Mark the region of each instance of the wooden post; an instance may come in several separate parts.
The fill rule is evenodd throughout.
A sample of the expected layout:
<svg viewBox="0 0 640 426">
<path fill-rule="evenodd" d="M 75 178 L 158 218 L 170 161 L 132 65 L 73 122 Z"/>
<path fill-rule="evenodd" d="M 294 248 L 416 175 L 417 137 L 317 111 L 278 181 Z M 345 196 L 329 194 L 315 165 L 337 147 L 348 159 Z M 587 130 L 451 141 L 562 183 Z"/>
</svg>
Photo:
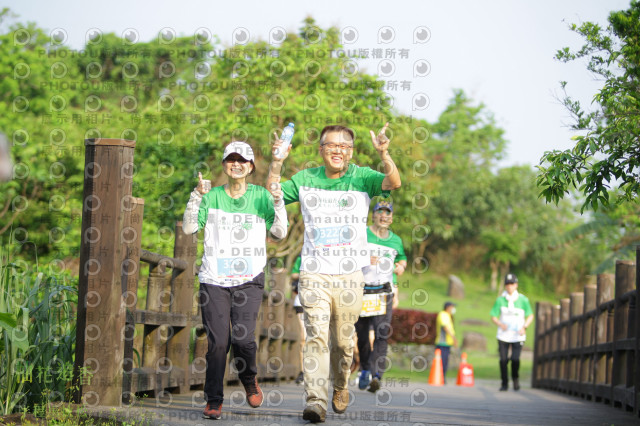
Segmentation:
<svg viewBox="0 0 640 426">
<path fill-rule="evenodd" d="M 614 281 L 614 276 L 611 274 L 598 274 L 597 279 L 596 297 L 597 313 L 595 320 L 594 343 L 596 346 L 596 355 L 594 369 L 594 381 L 596 397 L 596 402 L 603 398 L 610 400 L 611 395 L 610 388 L 606 385 L 610 383 L 610 373 L 609 366 L 611 358 L 610 353 L 604 349 L 611 339 L 609 332 L 609 325 L 610 309 L 604 308 L 604 304 L 613 299 Z"/>
<path fill-rule="evenodd" d="M 182 230 L 182 221 L 176 223 L 175 228 L 174 258 L 186 260 L 188 268 L 184 270 L 173 269 L 171 282 L 173 301 L 171 312 L 186 315 L 186 327 L 174 327 L 174 332 L 168 343 L 168 357 L 172 364 L 171 375 L 169 379 L 169 387 L 176 387 L 179 393 L 187 393 L 190 388 L 190 354 L 189 349 L 192 324 L 191 319 L 193 311 L 195 268 L 197 253 L 197 234 L 186 235 Z"/>
<path fill-rule="evenodd" d="M 560 323 L 560 309 L 561 309 L 560 305 L 553 305 L 552 308 L 551 323 L 551 327 L 555 327 L 555 329 L 551 335 L 551 339 L 550 343 L 551 347 L 550 351 L 554 353 L 548 374 L 547 375 L 549 379 L 553 379 L 555 383 L 554 387 L 557 388 L 557 384 L 560 377 L 560 371 L 561 365 L 558 353 L 560 346 L 560 332 L 557 327 Z"/>
<path fill-rule="evenodd" d="M 560 300 L 561 309 L 560 310 L 561 321 L 560 340 L 559 350 L 562 352 L 560 362 L 560 373 L 558 377 L 560 380 L 560 387 L 563 391 L 567 391 L 566 385 L 566 381 L 569 377 L 569 362 L 567 351 L 569 348 L 569 324 L 568 322 L 570 318 L 570 298 L 564 298 Z"/>
<path fill-rule="evenodd" d="M 581 360 L 581 368 L 579 380 L 581 384 L 586 391 L 585 394 L 590 398 L 594 398 L 594 380 L 593 376 L 596 354 L 594 342 L 594 326 L 595 324 L 594 317 L 588 316 L 584 322 L 582 332 L 582 338 L 583 356 Z M 596 285 L 587 284 L 584 290 L 584 306 L 583 310 L 585 314 L 590 313 L 596 309 Z"/>
<path fill-rule="evenodd" d="M 168 379 L 166 373 L 168 366 L 161 362 L 165 352 L 161 347 L 163 340 L 163 335 L 166 336 L 166 326 L 161 326 L 157 324 L 144 324 L 144 335 L 142 359 L 142 370 L 144 374 L 140 376 L 140 380 L 148 380 L 153 383 L 140 383 L 140 387 L 147 389 L 153 389 L 154 396 L 158 396 L 164 389 L 167 385 Z M 167 280 L 166 263 L 150 263 L 147 284 L 146 313 L 160 312 L 164 310 L 163 308 L 168 302 L 165 291 L 165 285 Z"/>
<path fill-rule="evenodd" d="M 544 353 L 544 340 L 540 337 L 545 333 L 546 320 L 550 313 L 548 303 L 542 302 L 537 302 L 535 309 L 535 333 L 532 375 L 532 387 L 538 387 L 539 380 L 544 378 L 542 371 L 542 366 L 546 363 L 541 363 L 540 358 L 548 353 Z"/>
<path fill-rule="evenodd" d="M 124 337 L 123 388 L 123 403 L 128 404 L 133 403 L 132 386 L 132 377 L 134 365 L 133 355 L 135 332 L 135 316 L 137 301 L 137 295 L 140 266 L 141 237 L 144 207 L 144 199 L 131 197 L 131 203 L 124 208 L 130 208 L 130 214 L 126 216 L 125 226 L 121 234 L 121 238 L 127 246 L 127 254 L 123 266 L 123 276 L 122 280 L 123 286 L 123 291 L 126 310 L 126 325 L 123 333 Z"/>
<path fill-rule="evenodd" d="M 300 341 L 300 326 L 297 315 L 293 306 L 293 300 L 289 299 L 285 299 L 285 342 L 283 342 L 283 360 L 285 364 L 284 375 L 285 378 L 296 378 L 299 372 L 302 371 L 302 367 L 300 359 L 301 350 Z"/>
<path fill-rule="evenodd" d="M 571 322 L 569 328 L 569 348 L 574 350 L 580 347 L 581 327 L 582 326 L 580 318 L 583 314 L 584 302 L 584 293 L 573 292 L 570 296 L 570 312 Z M 568 356 L 569 362 L 569 374 L 568 379 L 572 382 L 577 382 L 579 378 L 579 355 L 572 354 Z M 571 391 L 575 393 L 577 389 L 576 383 L 572 383 L 570 386 L 572 387 Z"/>
<path fill-rule="evenodd" d="M 633 290 L 635 282 L 635 264 L 631 261 L 622 260 L 616 262 L 615 283 L 614 322 L 613 333 L 613 353 L 612 386 L 623 385 L 627 385 L 627 351 L 623 349 L 619 343 L 622 340 L 627 338 L 628 328 L 629 303 L 621 301 L 621 296 L 626 293 Z"/>
<path fill-rule="evenodd" d="M 274 320 L 267 331 L 269 342 L 268 351 L 269 357 L 267 361 L 267 377 L 273 378 L 277 380 L 283 377 L 284 369 L 284 360 L 282 351 L 285 328 L 285 304 L 286 299 L 284 290 L 287 280 L 287 273 L 286 269 L 274 266 L 275 259 L 271 259 L 268 264 L 269 274 L 269 286 L 271 290 L 269 294 L 269 303 L 271 307 L 270 311 L 273 314 Z"/>
<path fill-rule="evenodd" d="M 627 339 L 629 331 L 630 300 L 622 297 L 632 291 L 635 285 L 635 265 L 633 261 L 625 260 L 620 260 L 616 262 L 615 294 L 613 328 L 613 354 L 612 377 L 611 385 L 613 405 L 620 405 L 625 409 L 629 406 L 633 406 L 635 399 L 635 394 L 632 399 L 626 389 L 632 385 L 631 380 L 634 373 L 628 369 L 628 364 L 630 357 L 630 350 Z"/>
<path fill-rule="evenodd" d="M 125 207 L 127 199 L 131 197 L 135 141 L 119 139 L 86 139 L 85 144 L 85 158 L 80 265 L 79 270 L 77 323 L 75 367 L 78 388 L 75 399 L 89 405 L 120 406 L 122 399 L 124 340 L 120 333 L 125 325 L 126 313 L 121 281 L 124 260 L 127 253 L 127 246 L 120 238 L 128 213 Z M 92 375 L 90 381 L 82 378 L 80 372 L 81 367 L 87 369 Z"/>
</svg>

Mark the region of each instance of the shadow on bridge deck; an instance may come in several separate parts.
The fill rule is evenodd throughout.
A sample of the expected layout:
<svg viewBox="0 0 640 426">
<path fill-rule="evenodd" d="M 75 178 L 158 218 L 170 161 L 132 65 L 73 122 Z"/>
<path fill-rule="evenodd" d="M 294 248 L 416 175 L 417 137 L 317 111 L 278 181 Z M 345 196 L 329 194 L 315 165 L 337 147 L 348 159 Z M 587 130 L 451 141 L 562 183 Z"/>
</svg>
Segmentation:
<svg viewBox="0 0 640 426">
<path fill-rule="evenodd" d="M 469 425 L 515 424 L 522 425 L 636 425 L 640 422 L 633 414 L 600 403 L 596 403 L 558 393 L 524 387 L 518 392 L 498 392 L 498 381 L 478 381 L 475 387 L 468 388 L 451 385 L 436 388 L 423 383 L 395 381 L 387 384 L 376 394 L 358 390 L 354 382 L 350 384 L 351 404 L 346 413 L 336 416 L 329 407 L 326 423 L 342 425 L 366 425 L 405 424 L 417 426 L 430 424 Z M 146 425 L 245 425 L 250 424 L 274 426 L 279 425 L 301 425 L 307 423 L 300 418 L 303 408 L 303 387 L 290 383 L 262 383 L 265 398 L 263 406 L 257 409 L 249 408 L 244 399 L 244 392 L 241 386 L 226 386 L 222 420 L 216 421 L 202 418 L 201 414 L 204 407 L 201 391 L 178 395 L 166 395 L 162 398 L 149 398 L 140 400 L 134 407 L 117 409 L 117 417 L 121 419 L 138 420 L 147 419 Z M 105 409 L 105 414 L 113 415 L 112 409 Z"/>
</svg>

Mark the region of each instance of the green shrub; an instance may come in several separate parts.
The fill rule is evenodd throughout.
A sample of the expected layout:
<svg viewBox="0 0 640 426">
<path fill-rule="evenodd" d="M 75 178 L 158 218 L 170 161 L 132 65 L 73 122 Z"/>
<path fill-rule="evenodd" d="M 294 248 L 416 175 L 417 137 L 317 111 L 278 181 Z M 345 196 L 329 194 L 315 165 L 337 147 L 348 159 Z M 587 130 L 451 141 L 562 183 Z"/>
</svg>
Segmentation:
<svg viewBox="0 0 640 426">
<path fill-rule="evenodd" d="M 2 341 L 0 348 L 0 411 L 4 415 L 51 402 L 69 400 L 73 374 L 73 364 L 75 340 L 75 314 L 74 309 L 77 304 L 77 286 L 69 285 L 69 277 L 53 271 L 39 272 L 37 264 L 33 269 L 23 261 L 17 260 L 13 261 L 8 248 L 2 245 L 0 249 L 0 337 Z"/>
</svg>

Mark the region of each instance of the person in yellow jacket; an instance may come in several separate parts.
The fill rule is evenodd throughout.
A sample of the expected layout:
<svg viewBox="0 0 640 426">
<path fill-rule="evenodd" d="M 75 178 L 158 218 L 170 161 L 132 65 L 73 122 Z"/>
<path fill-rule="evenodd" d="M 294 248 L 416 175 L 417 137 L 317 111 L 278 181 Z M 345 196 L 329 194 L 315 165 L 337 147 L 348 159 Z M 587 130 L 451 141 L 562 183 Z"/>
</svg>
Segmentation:
<svg viewBox="0 0 640 426">
<path fill-rule="evenodd" d="M 457 347 L 458 343 L 455 335 L 455 331 L 452 317 L 455 313 L 455 304 L 449 301 L 445 302 L 445 303 L 442 311 L 438 313 L 436 320 L 436 350 L 440 348 L 443 368 L 443 375 L 446 383 L 446 375 L 450 350 L 452 346 Z"/>
</svg>

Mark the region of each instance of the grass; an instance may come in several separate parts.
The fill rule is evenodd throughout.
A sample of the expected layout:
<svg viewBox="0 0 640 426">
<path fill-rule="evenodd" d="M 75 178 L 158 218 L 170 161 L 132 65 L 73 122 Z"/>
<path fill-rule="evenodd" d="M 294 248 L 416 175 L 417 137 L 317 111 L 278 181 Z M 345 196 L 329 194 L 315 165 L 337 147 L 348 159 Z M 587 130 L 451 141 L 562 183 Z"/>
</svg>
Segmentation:
<svg viewBox="0 0 640 426">
<path fill-rule="evenodd" d="M 73 347 L 75 340 L 75 325 L 73 308 L 77 305 L 77 287 L 64 275 L 50 270 L 43 272 L 39 270 L 37 262 L 33 268 L 24 262 L 12 259 L 11 247 L 0 244 L 0 339 L 3 343 L 0 347 L 0 414 L 7 415 L 17 412 L 23 412 L 49 402 L 64 400 L 69 398 L 73 366 Z"/>
</svg>

